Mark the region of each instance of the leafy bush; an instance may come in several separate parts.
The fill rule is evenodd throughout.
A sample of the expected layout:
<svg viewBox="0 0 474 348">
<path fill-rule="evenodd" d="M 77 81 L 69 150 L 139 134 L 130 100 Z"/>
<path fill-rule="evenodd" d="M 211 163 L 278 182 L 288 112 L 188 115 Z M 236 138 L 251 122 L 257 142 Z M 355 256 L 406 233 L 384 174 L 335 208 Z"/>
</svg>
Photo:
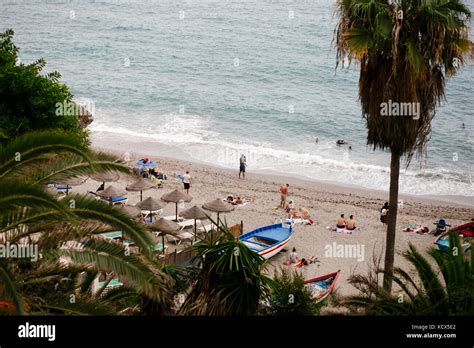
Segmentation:
<svg viewBox="0 0 474 348">
<path fill-rule="evenodd" d="M 32 130 L 59 129 L 74 133 L 87 143 L 87 132 L 79 127 L 78 113 L 62 112 L 64 108 L 60 109 L 57 105 L 75 105 L 72 100 L 73 96 L 68 87 L 59 81 L 61 76 L 59 72 L 55 71 L 45 75 L 41 74 L 46 64 L 44 60 L 40 59 L 31 64 L 27 65 L 18 62 L 18 49 L 13 42 L 14 31 L 10 29 L 0 34 L 0 128 L 4 136 L 11 138 L 25 133 Z"/>
<path fill-rule="evenodd" d="M 271 293 L 268 299 L 267 305 L 262 310 L 263 314 L 270 315 L 313 315 L 318 314 L 321 307 L 321 305 L 312 300 L 310 291 L 305 286 L 303 276 L 298 272 L 291 273 L 291 272 L 285 269 L 279 269 L 281 270 L 276 272 Z"/>
</svg>

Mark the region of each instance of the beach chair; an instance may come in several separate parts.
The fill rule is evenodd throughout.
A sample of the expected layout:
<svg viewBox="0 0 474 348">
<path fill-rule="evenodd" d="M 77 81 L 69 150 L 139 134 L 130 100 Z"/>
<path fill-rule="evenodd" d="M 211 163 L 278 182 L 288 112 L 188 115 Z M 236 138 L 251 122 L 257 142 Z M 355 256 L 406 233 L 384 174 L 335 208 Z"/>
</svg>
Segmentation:
<svg viewBox="0 0 474 348">
<path fill-rule="evenodd" d="M 209 232 L 212 228 L 213 226 L 212 222 L 211 224 L 203 225 L 198 226 L 197 228 L 197 232 L 202 234 L 203 233 Z"/>
<path fill-rule="evenodd" d="M 59 194 L 67 194 L 73 187 L 69 185 L 53 185 L 54 189 L 56 189 Z"/>
<path fill-rule="evenodd" d="M 112 198 L 108 201 L 112 203 L 112 205 L 121 204 L 125 205 L 128 201 L 128 198 L 123 196 L 113 196 L 115 197 L 110 197 Z"/>
<path fill-rule="evenodd" d="M 172 216 L 165 216 L 162 218 L 169 220 L 175 221 L 176 216 L 174 215 L 170 215 Z M 178 222 L 180 222 L 184 221 L 184 218 L 183 218 L 179 216 L 178 217 Z"/>
<path fill-rule="evenodd" d="M 123 286 L 123 284 L 118 277 L 114 278 L 107 284 L 107 285 L 102 292 L 100 296 L 104 296 L 110 291 L 113 289 L 119 288 L 119 287 Z M 99 289 L 103 287 L 106 283 L 106 281 L 104 281 L 98 283 L 98 287 Z"/>
<path fill-rule="evenodd" d="M 145 223 L 150 224 L 148 223 L 152 223 L 152 216 L 155 215 L 161 215 L 163 211 L 163 209 L 158 209 L 160 210 L 150 211 L 146 210 L 142 210 L 141 212 L 144 216 L 145 220 Z M 151 219 L 147 220 L 149 216 L 150 218 Z"/>
<path fill-rule="evenodd" d="M 189 227 L 193 227 L 194 225 L 194 220 L 192 219 L 186 219 L 188 220 L 179 221 L 178 223 L 183 229 Z"/>
</svg>

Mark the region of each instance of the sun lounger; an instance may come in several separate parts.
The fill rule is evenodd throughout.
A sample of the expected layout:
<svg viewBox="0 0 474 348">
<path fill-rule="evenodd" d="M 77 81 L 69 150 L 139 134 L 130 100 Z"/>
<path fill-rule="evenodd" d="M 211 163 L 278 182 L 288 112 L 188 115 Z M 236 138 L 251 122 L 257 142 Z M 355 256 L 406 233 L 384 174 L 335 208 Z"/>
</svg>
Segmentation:
<svg viewBox="0 0 474 348">
<path fill-rule="evenodd" d="M 118 204 L 126 204 L 128 202 L 128 198 L 123 196 L 113 196 L 115 197 L 111 197 L 110 200 L 111 201 L 113 205 Z"/>
<path fill-rule="evenodd" d="M 106 238 L 113 239 L 118 239 L 123 237 L 123 235 L 121 231 L 116 231 L 112 232 L 102 233 L 99 235 L 102 236 Z"/>
<path fill-rule="evenodd" d="M 194 226 L 194 221 L 193 219 L 190 219 L 186 220 L 178 222 L 178 223 L 181 227 L 185 228 L 189 227 Z"/>
<path fill-rule="evenodd" d="M 163 244 L 161 243 L 155 243 L 153 246 L 153 250 L 155 251 L 162 252 L 163 250 Z M 168 246 L 165 245 L 164 247 L 165 251 L 168 249 Z"/>
<path fill-rule="evenodd" d="M 53 185 L 53 187 L 59 192 L 57 193 L 67 194 L 68 192 L 68 191 L 72 190 L 73 187 L 69 185 Z"/>
<path fill-rule="evenodd" d="M 162 218 L 169 220 L 175 221 L 176 217 L 176 215 L 172 215 L 170 216 L 165 216 Z M 181 220 L 181 222 L 185 220 L 182 217 L 178 216 L 178 221 L 180 222 Z"/>
<path fill-rule="evenodd" d="M 202 225 L 198 225 L 197 228 L 197 232 L 202 233 L 204 233 L 210 231 L 212 228 L 213 224 L 211 223 L 212 224 Z"/>
<path fill-rule="evenodd" d="M 142 215 L 143 214 L 146 221 L 144 222 L 149 223 L 153 222 L 150 220 L 151 221 L 146 220 L 147 218 L 152 216 L 155 215 L 160 215 L 163 211 L 163 209 L 161 209 L 152 211 L 146 210 L 141 210 Z"/>
</svg>

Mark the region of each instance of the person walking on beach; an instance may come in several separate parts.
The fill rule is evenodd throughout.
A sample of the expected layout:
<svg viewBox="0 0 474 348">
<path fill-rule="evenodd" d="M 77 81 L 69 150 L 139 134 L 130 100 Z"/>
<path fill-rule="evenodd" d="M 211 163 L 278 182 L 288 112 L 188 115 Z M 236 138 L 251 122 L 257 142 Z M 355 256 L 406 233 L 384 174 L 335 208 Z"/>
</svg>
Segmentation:
<svg viewBox="0 0 474 348">
<path fill-rule="evenodd" d="M 240 166 L 239 175 L 239 179 L 241 178 L 241 174 L 244 179 L 245 179 L 245 172 L 247 164 L 246 161 L 246 157 L 243 153 L 240 158 Z"/>
<path fill-rule="evenodd" d="M 191 183 L 191 177 L 188 170 L 187 172 L 186 170 L 186 174 L 183 175 L 182 181 L 184 185 L 184 190 L 186 194 L 189 194 L 189 191 Z"/>
<path fill-rule="evenodd" d="M 285 209 L 286 205 L 286 199 L 288 194 L 289 188 L 289 184 L 285 184 L 280 187 L 281 200 L 280 204 L 280 208 Z"/>
</svg>

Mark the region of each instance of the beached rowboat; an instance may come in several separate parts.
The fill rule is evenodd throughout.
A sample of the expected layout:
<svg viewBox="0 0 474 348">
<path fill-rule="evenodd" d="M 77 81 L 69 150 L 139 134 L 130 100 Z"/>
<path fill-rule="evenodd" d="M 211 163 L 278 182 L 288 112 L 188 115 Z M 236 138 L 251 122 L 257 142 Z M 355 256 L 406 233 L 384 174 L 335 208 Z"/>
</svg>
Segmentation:
<svg viewBox="0 0 474 348">
<path fill-rule="evenodd" d="M 332 273 L 319 277 L 307 280 L 305 280 L 306 287 L 308 288 L 312 295 L 312 299 L 318 303 L 324 300 L 330 293 L 333 289 L 338 278 L 340 274 L 340 269 L 336 272 Z"/>
<path fill-rule="evenodd" d="M 280 252 L 286 244 L 287 244 L 293 233 L 293 227 L 291 223 L 281 223 L 261 227 L 246 233 L 238 238 L 248 247 L 266 259 L 268 259 Z"/>
<path fill-rule="evenodd" d="M 460 236 L 464 237 L 464 240 L 461 240 L 461 244 L 463 251 L 467 251 L 471 244 L 470 239 L 472 240 L 474 237 L 474 222 L 470 222 L 465 224 L 455 227 L 449 230 L 438 236 L 434 242 L 441 251 L 447 253 L 449 249 L 449 233 L 453 231 L 457 232 Z"/>
</svg>

